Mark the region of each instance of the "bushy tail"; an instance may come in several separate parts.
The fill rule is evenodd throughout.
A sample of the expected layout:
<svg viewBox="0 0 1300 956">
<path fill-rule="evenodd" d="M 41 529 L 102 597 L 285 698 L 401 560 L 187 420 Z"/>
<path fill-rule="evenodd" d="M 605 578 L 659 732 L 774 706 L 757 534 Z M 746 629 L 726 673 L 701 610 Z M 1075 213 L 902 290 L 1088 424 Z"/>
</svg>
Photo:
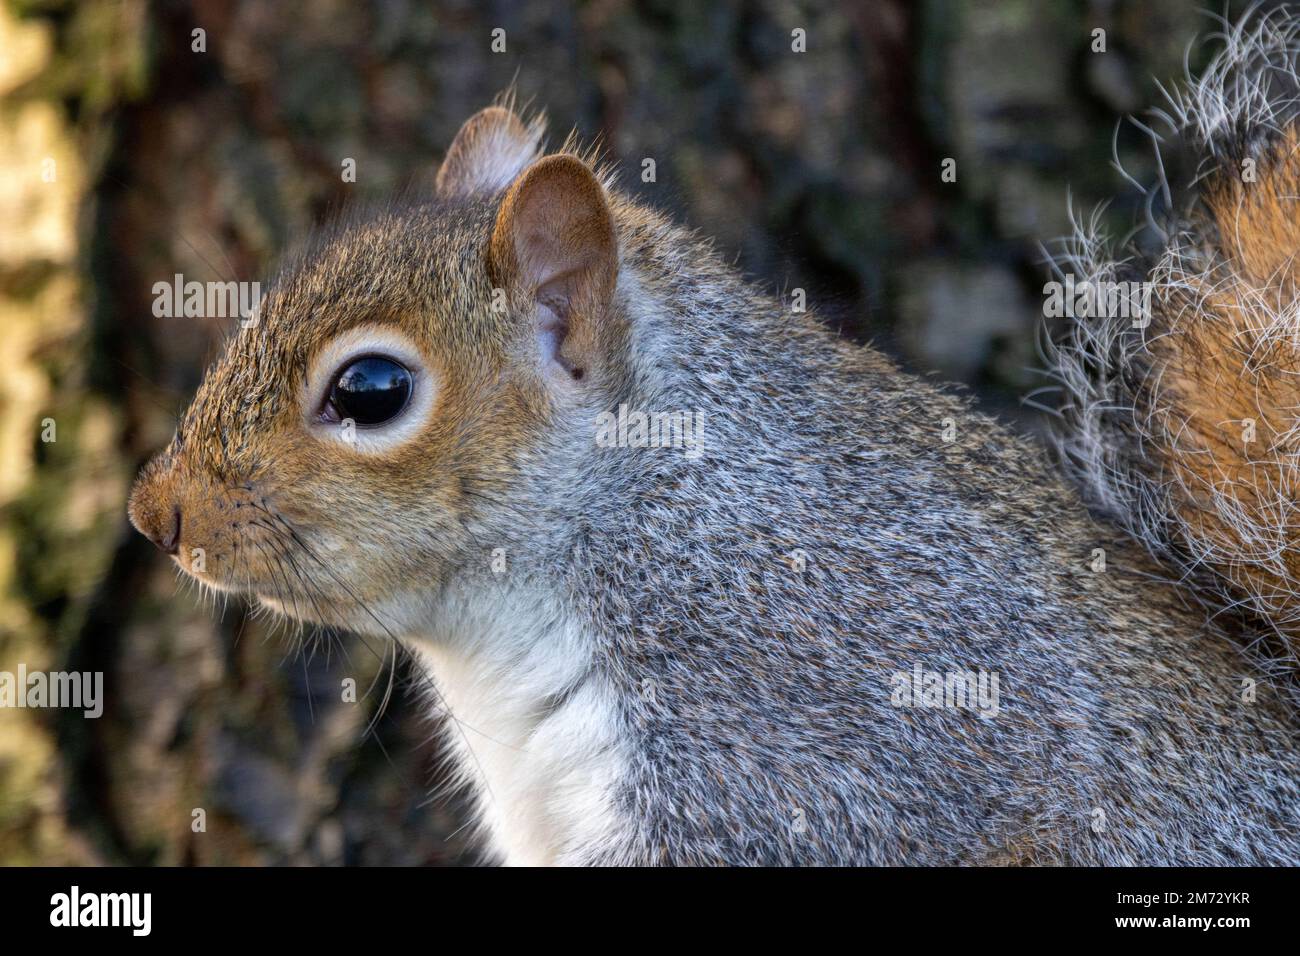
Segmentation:
<svg viewBox="0 0 1300 956">
<path fill-rule="evenodd" d="M 1300 256 L 1300 15 L 1294 7 L 1249 17 L 1217 38 L 1223 46 L 1201 77 L 1168 94 L 1168 107 L 1155 113 L 1200 160 L 1189 196 L 1179 209 L 1167 182 L 1154 186 L 1153 199 L 1171 210 L 1163 226 L 1152 216 L 1159 251 L 1114 255 L 1093 221 L 1081 223 L 1055 263 L 1059 276 L 1092 283 L 1139 283 L 1128 301 L 1148 305 L 1105 317 L 1076 317 L 1049 348 L 1050 368 L 1064 390 L 1058 439 L 1062 457 L 1094 507 L 1108 514 L 1188 578 L 1189 587 L 1217 609 L 1232 608 L 1263 622 L 1270 656 L 1294 675 L 1300 656 Z"/>
</svg>

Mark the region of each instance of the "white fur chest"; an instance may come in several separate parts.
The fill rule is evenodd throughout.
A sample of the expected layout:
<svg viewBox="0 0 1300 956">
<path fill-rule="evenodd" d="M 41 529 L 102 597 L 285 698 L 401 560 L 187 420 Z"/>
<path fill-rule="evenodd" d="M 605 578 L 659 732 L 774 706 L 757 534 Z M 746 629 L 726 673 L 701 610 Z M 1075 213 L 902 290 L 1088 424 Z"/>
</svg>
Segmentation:
<svg viewBox="0 0 1300 956">
<path fill-rule="evenodd" d="M 546 865 L 584 862 L 595 850 L 626 844 L 632 825 L 615 811 L 615 795 L 627 763 L 613 692 L 602 675 L 592 668 L 592 641 L 571 618 L 546 599 L 495 596 L 452 600 L 433 633 L 413 641 L 413 649 L 432 673 L 450 714 L 445 733 L 466 782 L 473 788 L 480 818 L 491 848 L 507 865 Z"/>
</svg>

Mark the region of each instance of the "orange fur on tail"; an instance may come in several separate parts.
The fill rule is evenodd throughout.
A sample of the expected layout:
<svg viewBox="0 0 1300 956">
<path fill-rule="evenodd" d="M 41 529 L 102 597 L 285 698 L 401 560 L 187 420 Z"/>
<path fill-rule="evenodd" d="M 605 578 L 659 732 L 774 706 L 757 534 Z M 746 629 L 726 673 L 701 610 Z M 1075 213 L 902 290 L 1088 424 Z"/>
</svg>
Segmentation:
<svg viewBox="0 0 1300 956">
<path fill-rule="evenodd" d="M 1225 36 L 1223 48 L 1200 79 L 1169 95 L 1172 109 L 1158 114 L 1200 157 L 1199 174 L 1182 209 L 1167 208 L 1159 255 L 1116 260 L 1093 224 L 1080 227 L 1055 266 L 1091 281 L 1121 277 L 1151 284 L 1147 324 L 1109 317 L 1076 318 L 1050 349 L 1052 372 L 1064 388 L 1058 446 L 1095 508 L 1111 514 L 1184 577 L 1190 590 L 1218 612 L 1228 608 L 1260 626 L 1266 653 L 1294 678 L 1300 658 L 1300 266 L 1300 124 L 1296 106 L 1297 16 L 1279 12 L 1244 22 Z"/>
<path fill-rule="evenodd" d="M 1217 247 L 1200 270 L 1180 256 L 1165 256 L 1166 271 L 1154 273 L 1156 304 L 1148 347 L 1152 357 L 1143 404 L 1154 420 L 1149 423 L 1150 451 L 1162 465 L 1174 519 L 1189 555 L 1221 575 L 1236 591 L 1229 595 L 1300 641 L 1300 431 L 1300 311 L 1297 307 L 1297 252 L 1300 248 L 1300 158 L 1295 129 L 1290 129 L 1254 164 L 1253 177 L 1219 175 L 1204 197 L 1203 237 L 1216 237 Z"/>
</svg>

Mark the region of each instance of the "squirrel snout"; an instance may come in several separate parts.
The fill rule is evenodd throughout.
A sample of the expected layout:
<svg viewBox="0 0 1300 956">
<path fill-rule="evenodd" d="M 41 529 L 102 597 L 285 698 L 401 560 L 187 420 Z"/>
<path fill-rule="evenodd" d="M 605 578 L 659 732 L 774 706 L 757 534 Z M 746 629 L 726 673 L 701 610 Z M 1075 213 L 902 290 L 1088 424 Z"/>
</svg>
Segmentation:
<svg viewBox="0 0 1300 956">
<path fill-rule="evenodd" d="M 182 518 L 181 508 L 177 505 L 173 505 L 171 512 L 172 519 L 170 523 L 165 520 L 159 525 L 152 527 L 146 534 L 154 544 L 167 554 L 174 555 L 178 552 Z"/>
<path fill-rule="evenodd" d="M 174 555 L 178 553 L 182 527 L 182 512 L 179 502 L 162 493 L 150 476 L 142 476 L 135 484 L 128 507 L 128 515 L 133 526 L 166 554 Z"/>
</svg>

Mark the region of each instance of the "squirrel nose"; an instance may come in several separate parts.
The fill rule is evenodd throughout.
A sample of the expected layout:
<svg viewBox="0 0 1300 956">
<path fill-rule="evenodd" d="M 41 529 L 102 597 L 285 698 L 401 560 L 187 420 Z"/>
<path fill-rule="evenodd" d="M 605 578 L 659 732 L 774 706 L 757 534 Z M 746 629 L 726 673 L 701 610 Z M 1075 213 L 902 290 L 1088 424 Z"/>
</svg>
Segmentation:
<svg viewBox="0 0 1300 956">
<path fill-rule="evenodd" d="M 164 511 L 159 522 L 150 526 L 146 531 L 146 535 L 160 550 L 169 555 L 175 555 L 178 551 L 181 530 L 182 514 L 179 506 L 173 505 L 169 515 Z"/>
<path fill-rule="evenodd" d="M 170 508 L 150 509 L 145 513 L 132 515 L 137 528 L 164 553 L 172 555 L 178 554 L 182 523 L 182 513 L 179 505 L 174 505 Z"/>
<path fill-rule="evenodd" d="M 133 485 L 128 504 L 128 515 L 135 528 L 163 552 L 173 556 L 179 553 L 182 530 L 182 491 L 177 473 L 167 459 L 155 458 L 142 471 Z"/>
<path fill-rule="evenodd" d="M 167 554 L 172 555 L 177 553 L 180 539 L 182 519 L 182 512 L 178 505 L 173 507 L 171 512 L 172 520 L 166 532 L 160 541 L 158 538 L 151 538 L 157 546 Z"/>
</svg>

